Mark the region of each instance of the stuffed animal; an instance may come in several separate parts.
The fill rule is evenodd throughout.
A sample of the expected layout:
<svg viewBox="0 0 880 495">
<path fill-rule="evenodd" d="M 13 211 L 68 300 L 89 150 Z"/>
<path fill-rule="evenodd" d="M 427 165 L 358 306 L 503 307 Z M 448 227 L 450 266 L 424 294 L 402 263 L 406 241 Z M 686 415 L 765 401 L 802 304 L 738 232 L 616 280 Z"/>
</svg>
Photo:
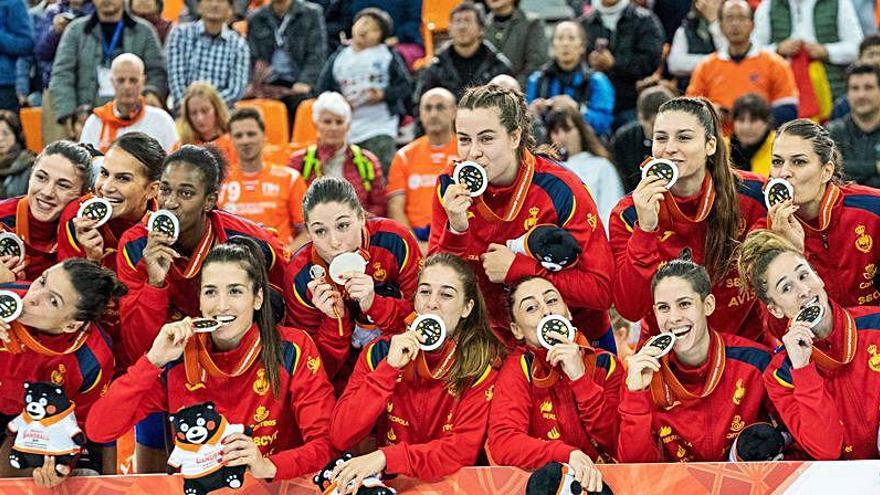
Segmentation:
<svg viewBox="0 0 880 495">
<path fill-rule="evenodd" d="M 756 461 L 761 462 L 782 460 L 784 451 L 791 442 L 786 439 L 787 433 L 771 424 L 764 422 L 760 422 L 749 425 L 742 430 L 735 440 L 730 452 L 729 460 L 733 462 L 743 462 Z"/>
<path fill-rule="evenodd" d="M 527 495 L 578 495 L 590 493 L 596 493 L 600 495 L 613 495 L 613 493 L 604 481 L 601 492 L 587 492 L 575 478 L 572 471 L 568 465 L 556 462 L 552 462 L 545 465 L 531 474 L 528 480 L 525 493 Z"/>
<path fill-rule="evenodd" d="M 238 489 L 243 485 L 246 466 L 229 467 L 222 465 L 223 448 L 222 441 L 226 436 L 237 433 L 243 433 L 250 436 L 251 432 L 240 424 L 229 424 L 224 416 L 217 411 L 214 403 L 210 401 L 180 409 L 177 413 L 169 417 L 174 433 L 175 448 L 168 460 L 169 466 L 179 469 L 184 478 L 184 495 L 204 495 L 212 491 L 226 487 Z"/>
<path fill-rule="evenodd" d="M 322 495 L 340 495 L 337 485 L 332 481 L 332 474 L 335 468 L 353 457 L 351 453 L 346 452 L 341 456 L 332 460 L 317 474 L 313 477 L 313 481 L 321 491 Z M 392 488 L 385 486 L 378 475 L 374 475 L 366 478 L 358 489 L 355 495 L 394 495 L 398 492 Z"/>
<path fill-rule="evenodd" d="M 534 227 L 522 236 L 516 239 L 508 240 L 506 244 L 509 249 L 516 254 L 524 254 L 540 262 L 543 267 L 550 271 L 557 272 L 572 265 L 579 259 L 582 249 L 574 237 L 566 230 L 551 224 L 542 224 Z"/>
<path fill-rule="evenodd" d="M 48 382 L 24 382 L 24 411 L 8 423 L 8 429 L 16 434 L 14 444 L 9 455 L 9 461 L 12 468 L 20 469 L 42 467 L 46 455 L 54 456 L 56 469 L 61 474 L 67 474 L 58 469 L 66 465 L 69 471 L 79 455 L 85 442 L 85 438 L 77 423 L 74 412 L 75 404 L 69 400 L 61 387 Z"/>
</svg>

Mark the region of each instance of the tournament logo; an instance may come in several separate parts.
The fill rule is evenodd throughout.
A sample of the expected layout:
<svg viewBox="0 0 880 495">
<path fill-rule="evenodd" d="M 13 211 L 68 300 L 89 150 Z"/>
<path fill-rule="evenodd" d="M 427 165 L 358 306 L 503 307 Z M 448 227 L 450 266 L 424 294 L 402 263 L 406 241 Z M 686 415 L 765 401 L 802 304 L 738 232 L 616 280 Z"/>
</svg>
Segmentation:
<svg viewBox="0 0 880 495">
<path fill-rule="evenodd" d="M 256 371 L 257 377 L 253 384 L 253 391 L 257 394 L 261 396 L 265 395 L 268 391 L 270 387 L 269 383 L 265 376 L 265 368 L 261 368 Z"/>
<path fill-rule="evenodd" d="M 855 228 L 855 232 L 858 236 L 855 242 L 855 245 L 858 250 L 864 253 L 869 253 L 873 245 L 873 240 L 871 236 L 866 233 L 866 227 L 863 225 L 859 225 Z"/>
<path fill-rule="evenodd" d="M 868 362 L 868 366 L 872 371 L 880 373 L 880 354 L 878 354 L 877 346 L 874 344 L 872 344 L 867 347 L 866 351 L 870 357 L 869 356 Z"/>
</svg>

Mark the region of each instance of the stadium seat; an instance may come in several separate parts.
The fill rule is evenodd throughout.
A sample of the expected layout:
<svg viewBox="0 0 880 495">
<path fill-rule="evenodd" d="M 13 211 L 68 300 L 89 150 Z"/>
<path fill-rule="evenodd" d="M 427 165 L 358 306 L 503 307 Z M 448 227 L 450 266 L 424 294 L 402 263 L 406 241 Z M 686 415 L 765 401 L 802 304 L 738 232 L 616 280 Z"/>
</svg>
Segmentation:
<svg viewBox="0 0 880 495">
<path fill-rule="evenodd" d="M 299 105 L 296 112 L 293 133 L 291 137 L 291 145 L 294 151 L 304 148 L 317 140 L 317 134 L 312 117 L 312 107 L 316 99 L 312 98 L 302 101 Z"/>
<path fill-rule="evenodd" d="M 246 107 L 250 107 L 257 108 L 261 113 L 266 125 L 266 139 L 268 144 L 279 145 L 284 145 L 288 144 L 289 128 L 286 106 L 281 102 L 276 100 L 262 99 L 250 99 L 248 100 L 242 100 L 235 104 L 237 108 Z"/>
<path fill-rule="evenodd" d="M 423 1 L 422 16 L 423 21 L 431 32 L 444 32 L 448 30 L 449 19 L 449 15 L 452 10 L 462 0 L 431 0 L 429 1 Z"/>
<path fill-rule="evenodd" d="M 163 19 L 173 22 L 177 21 L 184 7 L 184 0 L 165 0 L 163 8 L 161 15 Z"/>
<path fill-rule="evenodd" d="M 20 110 L 20 119 L 25 137 L 27 148 L 35 153 L 41 153 L 43 146 L 41 121 L 42 115 L 42 107 L 27 107 Z"/>
</svg>

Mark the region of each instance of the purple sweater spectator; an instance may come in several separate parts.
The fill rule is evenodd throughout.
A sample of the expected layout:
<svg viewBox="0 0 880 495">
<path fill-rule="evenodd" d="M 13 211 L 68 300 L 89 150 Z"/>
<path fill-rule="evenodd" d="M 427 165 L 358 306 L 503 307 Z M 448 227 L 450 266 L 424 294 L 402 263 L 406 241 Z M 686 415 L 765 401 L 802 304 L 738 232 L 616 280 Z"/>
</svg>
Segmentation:
<svg viewBox="0 0 880 495">
<path fill-rule="evenodd" d="M 95 9 L 92 2 L 62 0 L 61 2 L 48 7 L 39 23 L 35 25 L 35 54 L 42 83 L 44 89 L 48 87 L 51 76 L 52 67 L 59 41 L 63 33 L 57 33 L 53 28 L 53 20 L 56 15 L 70 12 L 76 17 L 91 15 Z M 79 7 L 74 8 L 71 4 Z"/>
</svg>

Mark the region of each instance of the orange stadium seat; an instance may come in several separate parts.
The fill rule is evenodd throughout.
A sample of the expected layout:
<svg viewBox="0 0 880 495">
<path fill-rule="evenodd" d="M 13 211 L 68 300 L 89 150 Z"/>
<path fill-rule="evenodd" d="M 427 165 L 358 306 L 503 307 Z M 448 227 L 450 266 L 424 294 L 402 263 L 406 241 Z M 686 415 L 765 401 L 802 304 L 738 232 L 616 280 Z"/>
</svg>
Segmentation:
<svg viewBox="0 0 880 495">
<path fill-rule="evenodd" d="M 461 1 L 459 0 L 430 0 L 428 1 L 423 1 L 422 18 L 422 24 L 421 29 L 424 41 L 425 55 L 424 57 L 415 61 L 413 65 L 413 70 L 420 70 L 426 67 L 427 63 L 434 57 L 434 34 L 448 31 L 449 18 L 449 14 L 454 7 Z"/>
<path fill-rule="evenodd" d="M 289 129 L 286 106 L 280 101 L 265 99 L 250 99 L 237 102 L 235 107 L 253 107 L 258 109 L 262 115 L 266 125 L 266 138 L 268 144 L 279 145 L 285 145 L 288 143 Z"/>
<path fill-rule="evenodd" d="M 171 22 L 177 21 L 184 7 L 184 0 L 165 0 L 164 3 L 163 9 L 161 14 L 162 18 L 167 20 Z"/>
<path fill-rule="evenodd" d="M 295 118 L 294 127 L 291 139 L 291 146 L 294 151 L 304 148 L 310 144 L 315 142 L 317 138 L 317 132 L 312 119 L 312 107 L 316 99 L 312 98 L 301 102 L 297 108 Z"/>
<path fill-rule="evenodd" d="M 40 153 L 43 147 L 41 120 L 42 111 L 42 107 L 28 107 L 20 109 L 20 119 L 25 137 L 27 148 L 35 153 Z"/>
</svg>

